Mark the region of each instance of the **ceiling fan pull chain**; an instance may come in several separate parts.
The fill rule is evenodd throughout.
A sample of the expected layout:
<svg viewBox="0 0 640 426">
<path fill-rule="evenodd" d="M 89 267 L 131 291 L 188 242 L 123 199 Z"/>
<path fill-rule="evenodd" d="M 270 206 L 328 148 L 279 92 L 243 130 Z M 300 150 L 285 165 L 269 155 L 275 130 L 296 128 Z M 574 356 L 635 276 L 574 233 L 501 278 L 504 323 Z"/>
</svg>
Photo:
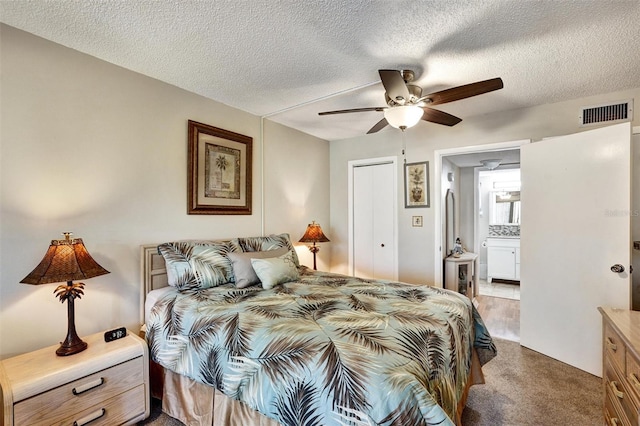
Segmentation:
<svg viewBox="0 0 640 426">
<path fill-rule="evenodd" d="M 406 164 L 406 144 L 405 133 L 406 132 L 402 131 L 402 147 L 403 163 Z"/>
</svg>

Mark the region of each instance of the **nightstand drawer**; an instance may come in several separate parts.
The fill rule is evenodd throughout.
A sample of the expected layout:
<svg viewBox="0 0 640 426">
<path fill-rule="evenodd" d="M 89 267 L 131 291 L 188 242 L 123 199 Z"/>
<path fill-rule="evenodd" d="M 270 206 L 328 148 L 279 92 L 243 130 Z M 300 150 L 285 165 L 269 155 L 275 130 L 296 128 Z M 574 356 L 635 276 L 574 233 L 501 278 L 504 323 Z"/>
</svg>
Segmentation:
<svg viewBox="0 0 640 426">
<path fill-rule="evenodd" d="M 53 424 L 61 421 L 76 413 L 91 411 L 90 409 L 104 402 L 135 387 L 144 383 L 144 361 L 142 356 L 77 380 L 19 402 L 14 405 L 14 420 L 16 425 L 26 425 Z M 145 407 L 143 402 L 140 406 Z"/>
<path fill-rule="evenodd" d="M 132 419 L 140 419 L 144 418 L 145 396 L 145 388 L 143 384 L 137 387 L 114 397 L 102 403 L 78 413 L 75 416 L 67 418 L 60 422 L 60 425 L 79 426 L 87 425 L 94 426 L 98 426 L 102 425 L 106 426 L 121 425 L 127 423 L 131 424 Z M 48 420 L 42 424 L 49 424 Z"/>
</svg>

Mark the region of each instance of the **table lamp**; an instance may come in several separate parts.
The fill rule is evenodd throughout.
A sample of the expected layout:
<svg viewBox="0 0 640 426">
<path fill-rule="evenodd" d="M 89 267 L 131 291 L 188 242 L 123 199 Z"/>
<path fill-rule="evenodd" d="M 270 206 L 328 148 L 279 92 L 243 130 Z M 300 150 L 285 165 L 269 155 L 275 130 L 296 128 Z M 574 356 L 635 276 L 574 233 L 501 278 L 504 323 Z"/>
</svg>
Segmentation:
<svg viewBox="0 0 640 426">
<path fill-rule="evenodd" d="M 308 226 L 303 236 L 298 242 L 310 243 L 314 243 L 308 248 L 313 254 L 313 269 L 317 271 L 316 264 L 316 254 L 321 248 L 315 244 L 321 242 L 331 242 L 324 234 L 322 230 L 320 225 L 313 221 Z"/>
<path fill-rule="evenodd" d="M 92 258 L 80 238 L 72 239 L 70 232 L 64 232 L 64 240 L 52 240 L 48 250 L 36 268 L 23 279 L 21 283 L 38 285 L 50 283 L 67 282 L 66 285 L 60 285 L 53 291 L 63 304 L 67 300 L 68 322 L 67 336 L 56 351 L 58 356 L 68 356 L 82 351 L 87 348 L 87 344 L 78 337 L 75 326 L 74 299 L 80 299 L 83 294 L 84 283 L 73 283 L 73 280 L 86 279 L 109 273 Z"/>
</svg>

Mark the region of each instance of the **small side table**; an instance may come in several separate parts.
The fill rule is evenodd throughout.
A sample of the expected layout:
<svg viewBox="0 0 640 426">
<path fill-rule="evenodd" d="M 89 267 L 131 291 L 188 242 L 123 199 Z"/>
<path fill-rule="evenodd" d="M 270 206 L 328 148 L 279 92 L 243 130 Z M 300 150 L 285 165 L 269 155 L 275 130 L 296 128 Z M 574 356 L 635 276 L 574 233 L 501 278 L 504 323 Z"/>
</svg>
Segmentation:
<svg viewBox="0 0 640 426">
<path fill-rule="evenodd" d="M 56 356 L 56 345 L 0 361 L 0 395 L 2 402 L 0 417 L 6 426 L 66 424 L 82 426 L 89 423 L 93 425 L 132 425 L 148 417 L 150 413 L 148 345 L 144 341 L 129 330 L 127 336 L 108 343 L 104 342 L 104 332 L 82 337 L 89 347 L 82 352 L 69 356 Z"/>
<path fill-rule="evenodd" d="M 457 257 L 452 256 L 445 258 L 445 288 L 451 290 L 467 295 L 472 300 L 478 295 L 478 254 L 470 252 L 466 252 Z"/>
</svg>

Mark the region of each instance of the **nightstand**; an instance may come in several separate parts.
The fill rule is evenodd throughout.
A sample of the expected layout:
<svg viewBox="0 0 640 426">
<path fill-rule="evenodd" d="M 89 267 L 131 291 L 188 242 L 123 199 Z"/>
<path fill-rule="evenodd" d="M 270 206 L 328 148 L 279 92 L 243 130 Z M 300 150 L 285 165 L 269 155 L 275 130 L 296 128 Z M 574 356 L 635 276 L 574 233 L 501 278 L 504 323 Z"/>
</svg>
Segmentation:
<svg viewBox="0 0 640 426">
<path fill-rule="evenodd" d="M 470 252 L 465 252 L 458 257 L 452 256 L 445 258 L 445 279 L 444 288 L 458 292 L 466 295 L 472 300 L 478 295 L 478 255 Z"/>
<path fill-rule="evenodd" d="M 57 345 L 7 359 L 0 362 L 0 393 L 3 403 L 0 409 L 0 416 L 6 426 L 61 424 L 59 425 L 132 425 L 148 417 L 150 412 L 148 360 L 148 347 L 145 341 L 129 331 L 126 337 L 106 343 L 103 332 L 82 338 L 89 346 L 82 352 L 69 356 L 56 356 Z"/>
</svg>

